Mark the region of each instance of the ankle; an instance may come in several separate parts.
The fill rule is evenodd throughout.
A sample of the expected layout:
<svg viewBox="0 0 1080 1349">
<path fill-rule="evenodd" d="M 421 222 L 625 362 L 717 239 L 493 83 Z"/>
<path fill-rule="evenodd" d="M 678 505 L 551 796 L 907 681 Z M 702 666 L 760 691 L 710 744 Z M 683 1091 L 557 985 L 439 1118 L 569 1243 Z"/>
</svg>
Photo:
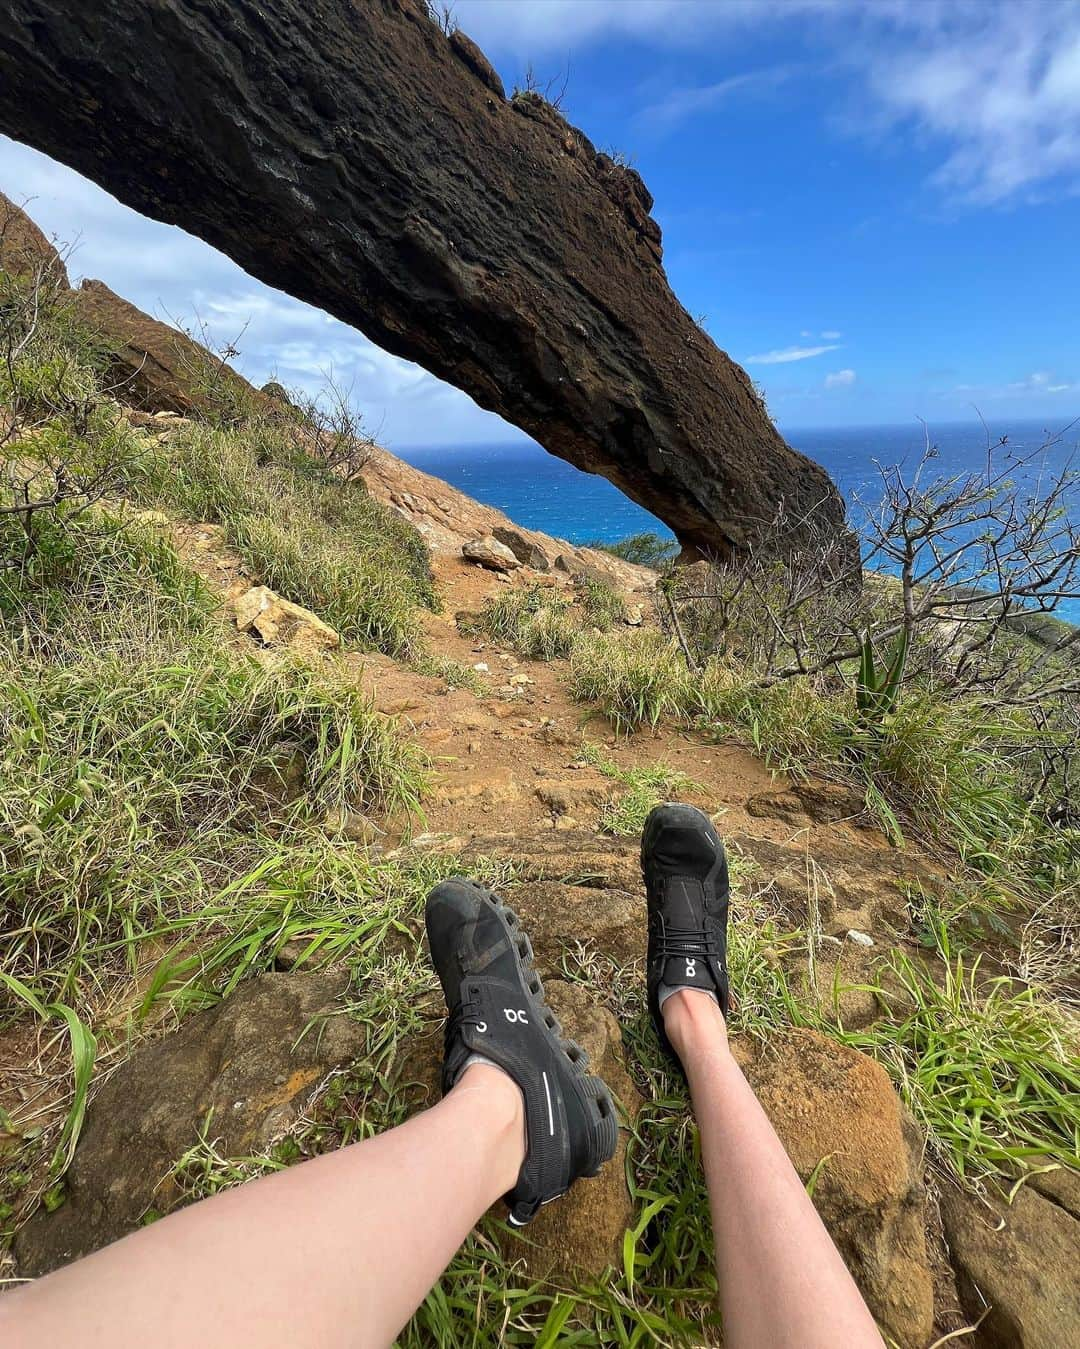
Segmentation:
<svg viewBox="0 0 1080 1349">
<path fill-rule="evenodd" d="M 688 1067 L 688 1060 L 703 1051 L 728 1051 L 727 1030 L 725 1020 L 715 997 L 705 990 L 687 987 L 678 989 L 664 1000 L 661 1009 L 665 1031 L 684 1066 Z"/>
<path fill-rule="evenodd" d="M 523 1093 L 509 1074 L 494 1063 L 473 1062 L 467 1065 L 453 1088 L 451 1095 L 475 1094 L 482 1103 L 481 1113 L 485 1130 L 491 1133 L 494 1151 L 492 1164 L 498 1195 L 511 1189 L 517 1182 L 527 1152 L 527 1136 Z"/>
</svg>

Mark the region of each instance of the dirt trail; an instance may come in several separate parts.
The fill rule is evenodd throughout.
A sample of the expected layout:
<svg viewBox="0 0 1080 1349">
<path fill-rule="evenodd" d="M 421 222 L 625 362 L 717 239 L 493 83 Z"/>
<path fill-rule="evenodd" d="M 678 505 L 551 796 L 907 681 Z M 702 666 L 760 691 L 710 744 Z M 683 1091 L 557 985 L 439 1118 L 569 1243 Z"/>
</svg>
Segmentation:
<svg viewBox="0 0 1080 1349">
<path fill-rule="evenodd" d="M 482 852 L 512 860 L 522 881 L 514 900 L 554 960 L 560 945 L 586 935 L 601 949 L 603 931 L 617 949 L 606 954 L 638 959 L 640 885 L 636 868 L 636 839 L 616 839 L 600 830 L 601 811 L 626 790 L 624 783 L 582 760 L 583 747 L 598 744 L 619 771 L 662 764 L 687 776 L 696 786 L 677 794 L 711 814 L 737 857 L 749 894 L 766 895 L 780 927 L 808 928 L 826 942 L 819 978 L 824 990 L 837 963 L 846 981 L 860 983 L 882 946 L 910 934 L 905 892 L 912 884 L 933 883 L 935 870 L 914 851 L 898 852 L 862 817 L 860 798 L 834 783 L 789 781 L 746 750 L 673 725 L 617 737 L 605 719 L 572 700 L 567 690 L 568 662 L 526 660 L 494 641 L 462 635 L 454 615 L 475 612 L 507 586 L 539 583 L 573 589 L 569 576 L 520 570 L 507 579 L 440 548 L 431 557 L 442 610 L 422 619 L 431 651 L 473 670 L 485 689 L 483 696 L 375 653 L 348 653 L 342 659 L 382 713 L 399 718 L 432 757 L 432 788 L 424 803 L 425 820 L 357 821 L 357 840 L 391 849 L 406 840 L 463 854 Z M 216 526 L 187 525 L 176 532 L 181 552 L 221 593 L 235 593 L 248 579 Z M 850 1017 L 871 1016 L 872 1000 L 850 995 L 845 1006 Z M 851 930 L 872 937 L 873 947 L 848 938 Z"/>
</svg>

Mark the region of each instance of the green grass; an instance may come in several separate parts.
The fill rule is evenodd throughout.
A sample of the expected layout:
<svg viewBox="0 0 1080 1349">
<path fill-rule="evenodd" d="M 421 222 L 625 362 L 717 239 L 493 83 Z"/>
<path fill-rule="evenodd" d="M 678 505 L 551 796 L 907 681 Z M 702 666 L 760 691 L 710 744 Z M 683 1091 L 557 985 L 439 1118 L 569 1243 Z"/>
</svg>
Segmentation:
<svg viewBox="0 0 1080 1349">
<path fill-rule="evenodd" d="M 585 625 L 606 632 L 622 622 L 626 615 L 626 605 L 620 594 L 611 586 L 597 577 L 584 577 L 577 586 L 577 595 L 581 608 Z"/>
<path fill-rule="evenodd" d="M 689 776 L 662 763 L 656 763 L 622 770 L 599 745 L 589 744 L 583 748 L 581 759 L 597 768 L 606 776 L 624 786 L 626 790 L 616 801 L 607 803 L 602 808 L 598 822 L 600 830 L 620 838 L 640 835 L 647 817 L 653 808 L 684 793 L 701 789 Z"/>
<path fill-rule="evenodd" d="M 897 951 L 885 965 L 892 981 L 876 990 L 890 1012 L 866 1031 L 842 1034 L 843 1041 L 876 1057 L 886 1068 L 927 1134 L 938 1160 L 961 1176 L 975 1177 L 1003 1169 L 1009 1174 L 1052 1161 L 1080 1169 L 1080 1070 L 1076 1030 L 1035 991 L 1002 976 L 983 976 L 979 958 L 959 955 L 932 969 Z"/>
<path fill-rule="evenodd" d="M 143 457 L 131 474 L 130 488 L 144 504 L 168 508 L 192 519 L 220 524 L 252 574 L 288 599 L 312 609 L 349 642 L 357 642 L 400 658 L 418 655 L 423 648 L 417 615 L 417 606 L 436 607 L 426 547 L 413 526 L 369 495 L 362 481 L 343 482 L 297 448 L 286 428 L 267 422 L 252 422 L 232 429 L 199 424 L 184 429 Z"/>
<path fill-rule="evenodd" d="M 661 719 L 686 719 L 694 705 L 693 683 L 677 645 L 651 629 L 639 629 L 633 632 L 604 634 L 576 645 L 571 655 L 570 686 L 573 696 L 582 701 L 597 704 L 619 732 L 629 732 L 643 725 L 657 726 Z"/>
<path fill-rule="evenodd" d="M 747 743 L 771 766 L 802 777 L 814 770 L 853 783 L 863 792 L 868 811 L 895 842 L 902 844 L 909 833 L 955 849 L 965 866 L 984 875 L 1009 876 L 1018 887 L 1046 894 L 1080 883 L 1080 840 L 1076 830 L 1050 827 L 1032 791 L 1024 757 L 1037 731 L 1025 710 L 993 711 L 975 699 L 944 702 L 927 689 L 912 688 L 878 726 L 868 727 L 859 712 L 852 686 L 824 678 L 789 680 L 762 687 L 751 669 L 731 659 L 715 658 L 695 672 L 688 669 L 678 644 L 652 629 L 610 633 L 575 643 L 571 655 L 570 690 L 578 700 L 592 704 L 622 733 L 664 722 L 697 726 L 702 732 Z"/>
<path fill-rule="evenodd" d="M 679 544 L 674 540 L 664 538 L 652 531 L 629 536 L 613 542 L 593 541 L 583 546 L 606 552 L 629 562 L 657 570 L 662 569 L 679 552 Z"/>
<path fill-rule="evenodd" d="M 556 588 L 533 585 L 528 587 L 507 589 L 486 601 L 475 622 L 478 631 L 532 659 L 549 660 L 568 657 L 579 632 L 579 625 L 575 620 L 572 602 Z"/>
<path fill-rule="evenodd" d="M 481 611 L 472 620 L 475 630 L 529 658 L 546 661 L 569 658 L 578 643 L 588 647 L 594 639 L 595 631 L 608 632 L 626 616 L 625 602 L 613 588 L 597 578 L 583 578 L 570 598 L 557 588 L 535 584 L 527 587 L 507 589 L 486 601 Z"/>
<path fill-rule="evenodd" d="M 5 969 L 41 981 L 59 998 L 96 971 L 88 952 L 182 912 L 199 888 L 194 879 L 208 861 L 223 865 L 244 833 L 277 820 L 319 819 L 332 809 L 416 809 L 423 780 L 419 752 L 348 683 L 332 673 L 232 656 L 210 637 L 203 646 L 156 646 L 135 654 L 85 654 L 78 663 L 55 665 L 0 652 L 0 855 L 3 865 L 0 894 L 6 919 L 0 954 Z"/>
</svg>

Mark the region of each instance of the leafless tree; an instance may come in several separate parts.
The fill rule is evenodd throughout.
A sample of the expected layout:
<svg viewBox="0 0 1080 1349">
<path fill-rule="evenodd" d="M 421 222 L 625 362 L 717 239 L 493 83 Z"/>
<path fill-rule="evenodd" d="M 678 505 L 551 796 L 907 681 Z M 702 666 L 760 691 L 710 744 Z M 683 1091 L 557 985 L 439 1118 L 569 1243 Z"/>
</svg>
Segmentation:
<svg viewBox="0 0 1080 1349">
<path fill-rule="evenodd" d="M 938 451 L 929 444 L 912 474 L 897 466 L 879 468 L 880 488 L 871 504 L 863 506 L 863 587 L 842 584 L 844 539 L 813 528 L 813 517 L 793 522 L 782 508 L 743 557 L 710 565 L 699 564 L 670 583 L 683 628 L 697 656 L 736 652 L 750 661 L 763 686 L 802 675 L 842 675 L 869 653 L 889 665 L 899 658 L 898 685 L 918 677 L 947 697 L 977 693 L 994 706 L 1034 706 L 1080 695 L 1080 630 L 1053 617 L 1062 603 L 1080 598 L 1080 479 L 1070 458 L 1056 470 L 1046 468 L 1047 455 L 1073 430 L 1071 426 L 1027 454 L 1013 453 L 1006 439 L 988 440 L 984 468 L 973 475 L 933 476 Z M 809 542 L 794 548 L 790 541 L 809 526 Z"/>
<path fill-rule="evenodd" d="M 21 547 L 12 553 L 12 538 L 8 536 L 4 565 L 17 566 L 38 551 L 38 518 L 45 512 L 69 518 L 118 488 L 131 450 L 126 426 L 116 399 L 120 386 L 105 386 L 95 365 L 92 341 L 74 321 L 63 268 L 46 256 L 18 275 L 0 271 L 0 520 L 14 521 L 21 531 Z M 0 247 L 7 223 L 0 221 Z"/>
<path fill-rule="evenodd" d="M 353 403 L 351 391 L 336 382 L 331 370 L 324 373 L 324 387 L 319 396 L 314 398 L 300 394 L 294 394 L 290 402 L 298 418 L 302 446 L 333 473 L 348 482 L 357 480 L 377 449 L 375 438 L 365 429 L 362 416 Z"/>
</svg>

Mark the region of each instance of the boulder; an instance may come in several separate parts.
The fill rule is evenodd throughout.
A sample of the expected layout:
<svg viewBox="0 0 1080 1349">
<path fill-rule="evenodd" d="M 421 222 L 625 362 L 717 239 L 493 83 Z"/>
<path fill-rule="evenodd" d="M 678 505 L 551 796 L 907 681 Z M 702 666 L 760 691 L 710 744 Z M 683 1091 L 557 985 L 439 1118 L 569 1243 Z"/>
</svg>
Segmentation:
<svg viewBox="0 0 1080 1349">
<path fill-rule="evenodd" d="M 523 565 L 542 572 L 548 571 L 550 566 L 549 559 L 541 547 L 532 539 L 527 537 L 519 530 L 504 526 L 495 526 L 491 532 L 493 537 L 508 548 Z"/>
<path fill-rule="evenodd" d="M 843 500 L 823 470 L 784 443 L 749 379 L 679 303 L 665 276 L 651 196 L 637 172 L 615 163 L 535 91 L 503 100 L 488 64 L 464 37 L 449 38 L 418 0 L 327 0 L 202 6 L 194 19 L 190 0 L 95 0 L 90 38 L 83 7 L 9 0 L 0 63 L 0 130 L 70 165 L 140 212 L 181 226 L 230 255 L 244 270 L 362 330 L 380 346 L 450 381 L 580 469 L 601 474 L 672 527 L 688 555 L 720 555 L 744 548 L 783 502 L 799 545 L 821 530 L 846 536 Z M 846 564 L 858 576 L 858 551 L 851 540 Z"/>
<path fill-rule="evenodd" d="M 66 1181 L 66 1201 L 51 1214 L 40 1209 L 18 1235 L 16 1253 L 22 1275 L 37 1276 L 97 1249 L 137 1228 L 147 1210 L 168 1211 L 185 1200 L 172 1178 L 173 1167 L 204 1131 L 226 1157 L 263 1151 L 295 1123 L 320 1080 L 362 1054 L 366 1041 L 362 1026 L 337 1011 L 348 986 L 347 976 L 337 973 L 266 974 L 246 982 L 216 1007 L 190 1016 L 176 1032 L 140 1049 L 111 1075 L 94 1098 Z"/>
<path fill-rule="evenodd" d="M 341 645 L 340 635 L 310 610 L 284 599 L 265 586 L 256 586 L 246 590 L 233 601 L 236 624 L 239 631 L 253 633 L 266 645 L 283 645 L 303 656 L 309 657 L 325 651 L 336 649 Z"/>
<path fill-rule="evenodd" d="M 1080 1177 L 1063 1170 L 1038 1177 L 1020 1187 L 1010 1205 L 1003 1195 L 992 1191 L 985 1199 L 953 1188 L 942 1195 L 941 1212 L 964 1311 L 973 1322 L 986 1314 L 970 1343 L 977 1349 L 1058 1349 L 1080 1343 L 1080 1283 L 1077 1278 L 1080 1255 Z M 1042 1192 L 1034 1187 L 1042 1181 Z"/>
<path fill-rule="evenodd" d="M 598 888 L 553 880 L 530 880 L 513 887 L 511 902 L 530 936 L 539 970 L 544 978 L 558 971 L 563 957 L 580 946 L 612 958 L 621 965 L 643 960 L 646 941 L 645 910 L 641 894 L 618 889 Z"/>
<path fill-rule="evenodd" d="M 24 211 L 0 191 L 0 270 L 15 276 L 29 277 L 40 276 L 49 285 L 61 291 L 68 290 L 69 282 L 64 262 L 56 247 Z"/>
<path fill-rule="evenodd" d="M 468 541 L 462 547 L 462 554 L 467 560 L 475 562 L 491 570 L 504 573 L 519 569 L 522 564 L 509 547 L 492 536 L 488 535 Z"/>
<path fill-rule="evenodd" d="M 111 364 L 108 377 L 120 402 L 151 412 L 172 412 L 182 414 L 219 411 L 224 406 L 255 410 L 268 401 L 239 374 L 177 328 L 149 316 L 98 280 L 86 280 L 72 296 L 74 314 L 109 352 Z"/>
<path fill-rule="evenodd" d="M 816 1173 L 813 1200 L 881 1328 L 904 1349 L 924 1349 L 933 1336 L 933 1287 L 925 1240 L 926 1205 L 922 1181 L 922 1148 L 914 1123 L 907 1117 L 884 1069 L 868 1057 L 810 1030 L 773 1035 L 764 1047 L 740 1041 L 734 1047 L 749 1080 L 804 1182 Z"/>
</svg>

